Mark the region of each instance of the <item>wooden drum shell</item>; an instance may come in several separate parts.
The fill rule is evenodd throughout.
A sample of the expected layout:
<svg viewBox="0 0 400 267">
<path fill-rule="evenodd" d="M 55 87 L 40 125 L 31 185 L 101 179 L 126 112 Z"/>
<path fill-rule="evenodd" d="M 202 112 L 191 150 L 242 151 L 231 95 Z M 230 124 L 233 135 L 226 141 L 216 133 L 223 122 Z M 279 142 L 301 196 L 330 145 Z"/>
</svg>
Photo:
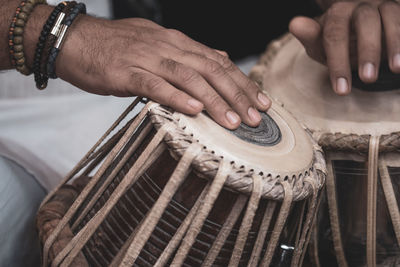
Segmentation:
<svg viewBox="0 0 400 267">
<path fill-rule="evenodd" d="M 164 128 L 155 127 L 148 114 L 143 111 L 136 118 L 131 120 L 111 137 L 110 133 L 122 121 L 122 116 L 106 135 L 82 160 L 57 188 L 45 199 L 39 211 L 37 223 L 43 245 L 44 265 L 61 266 L 130 266 L 125 263 L 132 260 L 125 253 L 135 248 L 134 240 L 144 243 L 133 261 L 135 266 L 153 266 L 175 265 L 177 254 L 194 232 L 195 236 L 180 265 L 189 266 L 251 266 L 263 265 L 266 261 L 271 266 L 296 265 L 295 261 L 301 262 L 308 242 L 310 232 L 324 179 L 323 161 L 313 165 L 307 174 L 313 177 L 304 176 L 307 193 L 291 194 L 292 190 L 284 191 L 283 198 L 273 199 L 264 197 L 262 191 L 239 192 L 231 187 L 222 186 L 198 230 L 193 225 L 198 218 L 198 214 L 209 198 L 209 193 L 215 186 L 209 174 L 201 168 L 190 166 L 172 194 L 171 199 L 160 213 L 160 218 L 153 222 L 150 218 L 156 215 L 158 199 L 169 194 L 165 188 L 171 186 L 174 175 L 188 152 L 189 148 L 182 155 L 169 149 L 164 141 L 164 136 L 159 137 Z M 161 257 L 166 248 L 172 246 L 172 240 L 178 235 L 182 235 L 163 263 L 158 265 Z M 288 187 L 295 181 L 290 177 L 277 177 L 277 186 L 281 183 Z M 210 260 L 210 255 L 218 247 L 219 252 Z M 146 227 L 154 223 L 154 229 L 146 232 Z M 182 230 L 184 222 L 189 223 L 187 230 Z M 250 169 L 250 177 L 258 175 Z M 153 145 L 150 155 L 145 151 Z M 145 233 L 142 239 L 137 233 Z M 217 177 L 222 170 L 217 169 Z M 118 191 L 124 185 L 126 189 Z M 266 179 L 260 176 L 259 181 Z M 131 178 L 131 183 L 125 182 Z M 229 162 L 224 165 L 230 167 Z"/>
</svg>

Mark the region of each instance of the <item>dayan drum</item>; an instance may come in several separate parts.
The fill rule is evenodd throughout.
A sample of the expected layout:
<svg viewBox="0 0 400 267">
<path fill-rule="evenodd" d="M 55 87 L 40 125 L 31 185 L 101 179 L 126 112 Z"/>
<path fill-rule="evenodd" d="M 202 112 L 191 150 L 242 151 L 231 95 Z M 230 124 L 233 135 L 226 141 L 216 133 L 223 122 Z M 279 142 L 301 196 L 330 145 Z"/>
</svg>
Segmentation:
<svg viewBox="0 0 400 267">
<path fill-rule="evenodd" d="M 325 162 L 320 148 L 294 118 L 276 104 L 267 113 L 263 113 L 260 127 L 252 128 L 242 125 L 237 131 L 228 131 L 202 113 L 192 118 L 175 112 L 150 101 L 135 118 L 129 119 L 131 107 L 126 111 L 62 182 L 43 202 L 37 217 L 37 224 L 43 247 L 43 266 L 260 266 L 299 266 L 303 260 L 325 179 Z M 125 126 L 113 129 L 123 122 L 128 121 Z"/>
<path fill-rule="evenodd" d="M 322 266 L 400 266 L 400 218 L 398 206 L 400 198 L 399 194 L 400 178 L 400 90 L 395 90 L 396 84 L 400 85 L 398 77 L 382 70 L 380 79 L 374 85 L 364 85 L 355 79 L 350 96 L 337 96 L 331 88 L 327 68 L 309 58 L 301 44 L 291 34 L 287 34 L 272 43 L 249 75 L 264 87 L 263 88 L 269 95 L 283 106 L 302 124 L 309 130 L 324 150 L 328 172 L 326 186 L 326 197 L 320 207 L 315 238 L 309 248 L 313 256 L 313 265 Z"/>
</svg>

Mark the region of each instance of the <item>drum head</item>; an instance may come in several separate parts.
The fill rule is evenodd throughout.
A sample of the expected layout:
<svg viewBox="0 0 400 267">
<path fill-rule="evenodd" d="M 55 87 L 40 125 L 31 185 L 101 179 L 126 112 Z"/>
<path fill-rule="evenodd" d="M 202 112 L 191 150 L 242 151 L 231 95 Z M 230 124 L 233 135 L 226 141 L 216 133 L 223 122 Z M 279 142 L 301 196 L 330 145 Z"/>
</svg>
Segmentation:
<svg viewBox="0 0 400 267">
<path fill-rule="evenodd" d="M 332 133 L 339 132 L 343 133 L 366 134 L 378 135 L 387 134 L 397 131 L 400 127 L 400 90 L 373 92 L 363 91 L 354 87 L 348 96 L 339 96 L 334 93 L 330 85 L 329 74 L 325 66 L 314 61 L 308 56 L 300 42 L 288 33 L 283 38 L 272 43 L 262 57 L 259 64 L 253 68 L 251 75 L 259 81 L 270 96 L 280 103 L 311 130 Z"/>
<path fill-rule="evenodd" d="M 198 157 L 206 162 L 217 161 L 222 157 L 232 163 L 232 168 L 250 176 L 254 173 L 260 174 L 264 177 L 290 177 L 306 176 L 314 164 L 314 151 L 310 136 L 290 114 L 274 102 L 268 113 L 262 115 L 263 120 L 259 127 L 253 128 L 243 125 L 237 130 L 232 132 L 220 126 L 204 113 L 193 116 L 189 116 L 176 112 L 171 113 L 170 118 L 166 120 L 165 108 L 156 104 L 150 110 L 153 120 L 162 120 L 161 125 L 172 121 L 174 126 L 169 131 L 169 139 L 166 143 L 171 146 L 172 150 L 179 154 L 181 150 L 187 146 L 192 139 L 201 144 L 206 155 Z M 215 168 L 198 162 L 203 173 L 208 173 L 207 168 Z M 157 121 L 156 125 L 161 124 Z"/>
</svg>

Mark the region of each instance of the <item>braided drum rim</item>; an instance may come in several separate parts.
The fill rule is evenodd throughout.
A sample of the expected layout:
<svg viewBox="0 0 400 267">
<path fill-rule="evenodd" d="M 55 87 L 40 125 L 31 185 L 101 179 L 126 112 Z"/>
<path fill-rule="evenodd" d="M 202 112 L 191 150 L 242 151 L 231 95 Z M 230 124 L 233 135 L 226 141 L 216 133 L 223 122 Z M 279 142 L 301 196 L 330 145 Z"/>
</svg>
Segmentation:
<svg viewBox="0 0 400 267">
<path fill-rule="evenodd" d="M 315 141 L 312 137 L 309 131 L 305 131 L 309 137 L 313 147 L 313 157 L 312 166 L 302 171 L 288 175 L 282 175 L 265 172 L 259 173 L 262 178 L 263 186 L 261 197 L 274 200 L 284 200 L 284 190 L 282 184 L 283 181 L 288 181 L 292 187 L 293 193 L 293 201 L 303 200 L 313 194 L 313 189 L 309 183 L 304 182 L 305 178 L 315 180 L 318 190 L 322 188 L 325 182 L 326 170 L 324 155 L 321 147 Z M 167 144 L 170 151 L 174 157 L 180 158 L 191 144 L 199 141 L 194 138 L 192 133 L 181 127 L 174 116 L 174 112 L 158 104 L 154 103 L 149 107 L 150 116 L 153 124 L 158 130 L 163 124 L 172 123 L 173 127 L 167 133 L 164 140 Z M 252 192 L 253 184 L 253 177 L 256 172 L 252 169 L 246 169 L 246 167 L 235 165 L 233 161 L 230 165 L 230 174 L 224 185 L 229 188 L 240 193 L 249 194 Z M 212 179 L 216 174 L 222 157 L 214 151 L 203 144 L 200 143 L 203 147 L 201 154 L 196 157 L 192 163 L 194 168 L 200 176 Z"/>
<path fill-rule="evenodd" d="M 338 132 L 330 133 L 332 132 L 325 132 L 315 131 L 303 125 L 303 127 L 307 129 L 312 133 L 313 137 L 324 150 L 355 152 L 360 152 L 364 153 L 368 151 L 368 147 L 370 135 L 351 134 Z M 296 38 L 290 33 L 286 33 L 279 38 L 273 41 L 267 46 L 266 51 L 260 58 L 259 60 L 249 73 L 249 77 L 257 83 L 263 88 L 263 77 L 269 72 L 271 64 L 277 54 L 281 49 L 284 46 L 294 38 Z M 380 136 L 379 147 L 379 152 L 392 152 L 400 150 L 400 130 L 389 134 L 383 135 Z M 280 102 L 281 107 L 285 105 Z M 262 89 L 267 93 L 266 89 Z"/>
</svg>

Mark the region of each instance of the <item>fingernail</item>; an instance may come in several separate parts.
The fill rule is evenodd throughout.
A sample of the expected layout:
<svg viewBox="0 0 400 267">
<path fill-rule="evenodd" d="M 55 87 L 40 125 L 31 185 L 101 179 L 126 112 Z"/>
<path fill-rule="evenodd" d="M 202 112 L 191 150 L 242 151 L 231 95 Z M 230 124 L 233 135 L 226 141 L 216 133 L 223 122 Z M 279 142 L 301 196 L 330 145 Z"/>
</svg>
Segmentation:
<svg viewBox="0 0 400 267">
<path fill-rule="evenodd" d="M 339 94 L 347 94 L 349 89 L 348 88 L 347 80 L 344 78 L 338 78 L 337 81 L 336 88 L 336 92 Z"/>
<path fill-rule="evenodd" d="M 400 69 L 400 53 L 398 54 L 396 54 L 393 58 L 393 67 L 397 69 Z"/>
<path fill-rule="evenodd" d="M 261 119 L 261 117 L 258 111 L 252 107 L 251 106 L 248 110 L 248 114 L 252 121 L 257 122 L 259 122 Z"/>
<path fill-rule="evenodd" d="M 228 120 L 231 124 L 236 124 L 240 121 L 240 117 L 236 113 L 232 111 L 228 111 L 226 114 L 226 116 Z"/>
<path fill-rule="evenodd" d="M 258 99 L 262 105 L 267 106 L 270 104 L 270 101 L 267 96 L 260 92 L 258 94 Z"/>
<path fill-rule="evenodd" d="M 202 108 L 203 106 L 203 104 L 197 100 L 196 99 L 192 99 L 192 98 L 188 100 L 187 103 L 188 105 L 197 110 Z"/>
<path fill-rule="evenodd" d="M 371 63 L 368 63 L 364 64 L 362 71 L 364 77 L 368 79 L 374 79 L 375 77 L 375 68 L 373 64 Z"/>
</svg>

